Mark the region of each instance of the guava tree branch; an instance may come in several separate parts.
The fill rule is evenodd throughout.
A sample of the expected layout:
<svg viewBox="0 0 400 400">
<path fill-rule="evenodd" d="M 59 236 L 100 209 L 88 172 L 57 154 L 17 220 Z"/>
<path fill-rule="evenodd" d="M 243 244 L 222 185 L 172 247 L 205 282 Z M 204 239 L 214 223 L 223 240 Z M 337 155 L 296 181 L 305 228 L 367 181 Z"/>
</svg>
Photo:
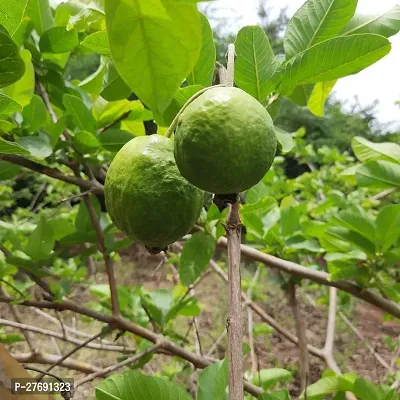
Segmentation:
<svg viewBox="0 0 400 400">
<path fill-rule="evenodd" d="M 323 271 L 317 271 L 310 268 L 307 268 L 293 262 L 280 259 L 274 256 L 262 252 L 242 244 L 241 249 L 242 256 L 244 256 L 254 261 L 258 261 L 268 266 L 301 278 L 308 279 L 317 283 L 328 286 L 335 287 L 353 295 L 354 296 L 376 306 L 398 318 L 400 318 L 400 309 L 399 305 L 376 294 L 367 289 L 361 288 L 351 282 L 342 280 L 338 281 L 331 281 L 329 278 L 329 274 Z M 218 239 L 218 245 L 227 248 L 227 239 L 223 237 Z"/>
<path fill-rule="evenodd" d="M 85 203 L 88 210 L 91 221 L 96 233 L 97 239 L 97 244 L 98 248 L 102 254 L 105 264 L 108 277 L 110 290 L 111 300 L 111 305 L 113 317 L 117 317 L 120 315 L 118 297 L 117 286 L 115 274 L 113 261 L 108 253 L 105 243 L 105 239 L 95 210 L 91 201 L 90 200 L 89 195 L 85 195 L 84 198 Z"/>
<path fill-rule="evenodd" d="M 298 344 L 298 338 L 285 328 L 280 325 L 277 321 L 268 314 L 256 303 L 249 298 L 246 293 L 242 291 L 241 296 L 244 303 L 249 305 L 249 306 L 255 313 L 259 315 L 261 319 L 294 344 Z M 211 268 L 227 283 L 228 281 L 228 276 L 225 271 L 222 270 L 214 260 L 211 260 L 210 263 Z M 310 345 L 307 345 L 308 351 L 313 355 L 323 360 L 325 360 L 322 350 Z"/>
<path fill-rule="evenodd" d="M 49 330 L 30 325 L 24 324 L 20 322 L 15 322 L 0 318 L 0 325 L 8 326 L 16 328 L 25 331 L 38 333 L 46 336 L 51 337 L 62 340 L 66 342 L 74 344 L 79 346 L 84 344 L 84 341 L 71 337 L 65 337 L 63 334 Z M 120 352 L 121 353 L 134 353 L 135 349 L 133 348 L 115 345 L 108 345 L 100 343 L 90 343 L 85 344 L 84 347 L 99 350 Z M 89 335 L 91 339 L 93 335 Z"/>
<path fill-rule="evenodd" d="M 170 353 L 183 359 L 189 362 L 198 368 L 205 368 L 213 363 L 209 358 L 199 356 L 168 340 L 163 336 L 136 324 L 122 317 L 114 318 L 110 315 L 102 314 L 69 300 L 65 300 L 58 302 L 54 302 L 46 300 L 40 301 L 27 300 L 19 303 L 21 305 L 43 309 L 51 309 L 61 311 L 70 311 L 87 316 L 113 326 L 114 329 L 130 332 L 156 344 L 160 344 L 160 350 Z M 244 382 L 244 387 L 247 392 L 257 397 L 258 395 L 262 393 L 262 389 L 247 382 Z M 7 303 L 11 303 L 16 301 L 12 297 L 4 296 L 0 296 L 0 302 Z"/>
<path fill-rule="evenodd" d="M 23 167 L 58 180 L 77 186 L 81 188 L 86 191 L 90 191 L 96 194 L 103 195 L 104 193 L 104 189 L 102 185 L 97 183 L 86 180 L 73 176 L 65 174 L 56 168 L 50 167 L 25 158 L 21 156 L 16 155 L 6 154 L 0 153 L 0 160 L 6 161 Z"/>
<path fill-rule="evenodd" d="M 30 353 L 23 353 L 13 354 L 14 358 L 21 363 L 47 364 L 56 364 L 62 367 L 73 370 L 85 373 L 91 373 L 96 372 L 101 369 L 91 364 L 73 359 L 68 359 L 60 361 L 61 357 L 56 355 L 39 352 L 32 352 Z"/>
<path fill-rule="evenodd" d="M 288 301 L 291 308 L 293 316 L 295 321 L 296 329 L 298 340 L 298 344 L 300 352 L 300 381 L 302 390 L 306 389 L 308 384 L 309 370 L 309 365 L 307 344 L 306 331 L 304 321 L 301 315 L 300 305 L 297 298 L 296 289 L 296 284 L 292 282 L 289 282 L 288 291 Z"/>
<path fill-rule="evenodd" d="M 257 359 L 257 355 L 255 349 L 253 330 L 253 311 L 251 308 L 249 303 L 247 303 L 248 329 L 249 342 L 250 350 L 252 365 L 251 371 L 254 376 L 257 372 L 257 368 L 258 364 Z M 260 273 L 260 267 L 258 267 L 249 286 L 247 293 L 248 298 L 251 303 L 252 300 L 252 294 L 253 288 L 257 281 L 259 277 Z"/>
<path fill-rule="evenodd" d="M 95 372 L 80 380 L 75 383 L 75 390 L 80 386 L 86 383 L 90 382 L 99 377 L 104 377 L 113 372 L 125 366 L 133 363 L 138 361 L 142 358 L 151 353 L 157 351 L 161 344 L 155 344 L 142 352 L 133 356 L 132 356 L 121 362 Z"/>
</svg>

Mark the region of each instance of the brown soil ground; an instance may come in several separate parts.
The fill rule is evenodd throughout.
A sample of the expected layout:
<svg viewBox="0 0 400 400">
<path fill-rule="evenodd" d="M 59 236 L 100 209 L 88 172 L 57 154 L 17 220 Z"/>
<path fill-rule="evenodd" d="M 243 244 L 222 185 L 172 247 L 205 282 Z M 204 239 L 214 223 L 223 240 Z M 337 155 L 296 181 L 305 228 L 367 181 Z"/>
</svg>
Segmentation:
<svg viewBox="0 0 400 400">
<path fill-rule="evenodd" d="M 202 351 L 206 353 L 225 329 L 227 305 L 226 284 L 214 274 L 209 274 L 195 290 L 202 310 L 198 320 Z M 395 353 L 394 345 L 399 344 L 400 324 L 393 321 L 383 322 L 384 313 L 370 305 L 357 300 L 352 309 L 343 311 L 375 350 L 389 365 L 392 361 Z M 337 315 L 335 346 L 335 359 L 343 372 L 354 372 L 377 383 L 383 379 L 387 371 L 377 360 L 343 320 Z M 159 263 L 159 257 L 148 255 L 142 248 L 135 246 L 123 253 L 122 258 L 116 265 L 119 284 L 135 286 L 141 283 L 146 289 L 172 288 L 174 271 L 167 264 L 153 275 L 153 271 Z M 299 384 L 298 373 L 299 365 L 298 348 L 279 334 L 275 332 L 271 334 L 255 336 L 255 348 L 258 358 L 258 368 L 263 369 L 275 367 L 286 368 L 293 372 L 294 378 L 289 387 L 293 396 L 299 395 Z M 317 305 L 313 302 L 318 296 L 318 292 L 308 289 L 299 291 L 303 318 L 306 322 L 308 342 L 317 347 L 323 347 L 327 320 L 327 305 Z M 284 292 L 275 284 L 264 278 L 266 282 L 261 282 L 258 293 L 263 298 L 257 301 L 260 306 L 284 326 L 294 332 L 294 323 Z M 118 356 L 115 352 L 81 349 L 72 358 L 104 368 L 115 363 Z M 35 333 L 35 340 L 38 349 L 55 354 L 59 351 L 63 354 L 74 346 Z M 63 323 L 91 334 L 99 332 L 102 324 L 85 321 L 69 312 L 62 312 Z M 60 327 L 39 316 L 31 310 L 20 308 L 24 323 L 61 332 Z M 179 366 L 175 360 L 158 354 L 143 370 L 146 374 L 168 369 L 172 370 Z M 323 362 L 314 356 L 310 356 L 310 383 L 317 380 L 326 367 Z M 94 400 L 94 388 L 99 380 L 79 388 L 75 395 L 74 400 Z M 82 378 L 82 373 L 57 367 L 52 371 L 60 377 Z M 179 317 L 174 328 L 182 334 L 186 334 L 191 318 Z M 74 292 L 73 300 L 83 302 L 95 299 L 83 288 Z M 24 353 L 29 351 L 25 342 L 7 346 L 13 354 Z M 226 346 L 226 338 L 224 338 L 212 356 L 223 359 Z M 114 343 L 134 346 L 134 337 L 126 334 Z M 0 317 L 14 320 L 6 305 L 0 304 Z M 101 265 L 97 265 L 99 270 L 95 279 L 97 283 L 106 283 L 106 277 Z M 178 374 L 176 380 L 189 386 L 192 382 L 187 374 Z M 243 268 L 245 274 L 254 273 L 254 266 L 250 265 Z M 251 360 L 249 355 L 245 357 L 246 368 L 251 369 Z M 244 313 L 244 332 L 247 332 L 247 313 Z M 393 339 L 391 349 L 384 337 Z M 192 331 L 187 337 L 194 343 L 194 335 Z M 254 315 L 254 324 L 262 321 Z M 196 351 L 194 345 L 189 345 L 191 351 Z M 43 365 L 34 365 L 39 368 L 44 369 Z M 17 331 L 7 327 L 7 331 Z M 107 340 L 113 341 L 111 335 Z M 53 312 L 48 313 L 55 316 Z"/>
</svg>

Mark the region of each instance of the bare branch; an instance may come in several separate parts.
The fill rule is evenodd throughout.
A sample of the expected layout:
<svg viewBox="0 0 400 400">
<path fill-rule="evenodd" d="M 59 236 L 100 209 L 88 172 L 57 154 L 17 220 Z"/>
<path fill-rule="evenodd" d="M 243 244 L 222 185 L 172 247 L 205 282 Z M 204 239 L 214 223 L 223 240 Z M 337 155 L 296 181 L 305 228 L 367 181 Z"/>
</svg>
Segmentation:
<svg viewBox="0 0 400 400">
<path fill-rule="evenodd" d="M 249 347 L 250 345 L 251 355 L 252 367 L 251 369 L 252 375 L 256 375 L 258 368 L 258 362 L 256 353 L 255 348 L 253 330 L 253 311 L 250 306 L 249 302 L 247 302 L 248 325 Z M 252 299 L 252 292 L 255 285 L 259 277 L 261 269 L 258 265 L 256 272 L 253 277 L 252 281 L 248 288 L 247 295 L 250 302 Z"/>
<path fill-rule="evenodd" d="M 65 174 L 56 168 L 49 167 L 47 166 L 25 158 L 21 156 L 9 154 L 4 154 L 0 153 L 0 160 L 6 161 L 23 167 L 58 180 L 74 185 L 78 186 L 82 189 L 86 191 L 91 191 L 96 194 L 102 195 L 104 194 L 104 190 L 103 186 L 99 183 L 93 182 L 86 180 L 73 176 Z"/>
<path fill-rule="evenodd" d="M 60 361 L 61 357 L 57 355 L 50 354 L 39 352 L 35 353 L 31 352 L 32 353 L 23 353 L 13 354 L 14 358 L 21 363 L 47 364 L 56 364 L 61 367 L 85 373 L 92 373 L 100 370 L 100 368 L 88 363 L 72 359 L 69 359 Z M 45 371 L 38 371 L 43 373 Z"/>
<path fill-rule="evenodd" d="M 283 260 L 250 247 L 242 244 L 241 249 L 242 256 L 247 257 L 252 260 L 261 262 L 267 266 L 290 274 L 302 278 L 308 279 L 317 283 L 328 286 L 335 287 L 378 307 L 396 317 L 400 319 L 400 307 L 399 305 L 376 294 L 369 290 L 361 288 L 348 281 L 341 280 L 335 281 L 329 279 L 329 274 L 325 272 L 307 268 L 290 261 Z M 219 237 L 217 244 L 221 246 L 227 248 L 227 239 L 223 237 Z"/>
<path fill-rule="evenodd" d="M 67 359 L 73 354 L 82 348 L 85 347 L 91 342 L 103 335 L 110 332 L 113 329 L 109 326 L 108 326 L 97 334 L 90 338 L 80 344 L 63 356 L 61 357 L 53 364 L 47 369 L 46 368 L 46 373 L 49 372 L 55 367 L 60 364 Z M 43 374 L 39 379 L 39 380 L 43 378 Z"/>
<path fill-rule="evenodd" d="M 288 301 L 292 311 L 295 322 L 297 335 L 298 339 L 298 344 L 300 352 L 300 374 L 301 390 L 306 390 L 309 374 L 309 364 L 307 344 L 306 331 L 305 325 L 303 319 L 301 315 L 300 305 L 297 298 L 296 293 L 296 287 L 295 283 L 289 282 L 288 291 Z"/>
<path fill-rule="evenodd" d="M 108 277 L 111 296 L 111 304 L 113 317 L 117 317 L 120 315 L 118 299 L 117 285 L 115 276 L 114 265 L 113 261 L 108 253 L 107 249 L 106 249 L 104 236 L 98 219 L 96 213 L 88 195 L 84 196 L 84 200 L 90 216 L 91 221 L 96 233 L 97 239 L 97 244 L 100 251 L 102 253 L 105 264 Z"/>
<path fill-rule="evenodd" d="M 271 326 L 285 337 L 294 344 L 298 344 L 298 338 L 285 328 L 283 327 L 274 319 L 268 314 L 258 305 L 254 302 L 249 299 L 246 293 L 242 292 L 241 295 L 243 301 L 251 307 L 253 311 L 257 313 L 261 318 L 262 320 Z M 218 265 L 214 260 L 210 260 L 210 265 L 219 276 L 226 282 L 228 282 L 228 276 Z M 322 350 L 310 345 L 307 346 L 309 352 L 319 358 L 323 360 L 325 359 Z"/>
<path fill-rule="evenodd" d="M 122 121 L 126 119 L 130 115 L 131 111 L 130 109 L 129 111 L 128 111 L 124 113 L 118 118 L 102 128 L 98 130 L 98 134 L 101 134 L 107 130 L 113 127 Z"/>
<path fill-rule="evenodd" d="M 151 353 L 157 351 L 161 344 L 155 344 L 142 352 L 133 356 L 132 356 L 121 362 L 98 371 L 76 382 L 75 386 L 75 390 L 80 386 L 84 384 L 92 381 L 97 378 L 106 376 L 110 373 L 115 371 L 125 366 L 133 363 L 138 361 L 145 356 Z"/>
<path fill-rule="evenodd" d="M 84 344 L 85 342 L 70 336 L 66 337 L 61 333 L 56 332 L 34 326 L 29 325 L 0 318 L 0 324 L 6 326 L 17 328 L 25 331 L 38 333 L 47 336 L 62 340 L 66 342 L 74 344 L 79 346 Z M 124 353 L 132 353 L 136 351 L 134 348 L 131 348 L 122 346 L 99 343 L 92 343 L 90 342 L 83 346 L 85 347 L 98 350 L 110 351 L 114 351 Z M 93 335 L 89 335 L 91 340 L 93 337 Z"/>
<path fill-rule="evenodd" d="M 100 313 L 66 299 L 59 302 L 45 301 L 37 301 L 29 300 L 19 303 L 21 305 L 32 307 L 62 311 L 68 310 L 79 314 L 87 316 L 108 324 L 112 324 L 115 329 L 123 330 L 137 335 L 154 343 L 161 343 L 160 349 L 179 357 L 191 363 L 198 368 L 204 368 L 215 362 L 208 357 L 198 356 L 180 346 L 175 343 L 168 340 L 163 336 L 136 324 L 121 317 L 114 319 L 112 316 Z M 256 397 L 262 393 L 262 389 L 247 382 L 244 382 L 245 390 Z M 16 300 L 7 296 L 0 296 L 0 302 L 9 303 Z"/>
</svg>

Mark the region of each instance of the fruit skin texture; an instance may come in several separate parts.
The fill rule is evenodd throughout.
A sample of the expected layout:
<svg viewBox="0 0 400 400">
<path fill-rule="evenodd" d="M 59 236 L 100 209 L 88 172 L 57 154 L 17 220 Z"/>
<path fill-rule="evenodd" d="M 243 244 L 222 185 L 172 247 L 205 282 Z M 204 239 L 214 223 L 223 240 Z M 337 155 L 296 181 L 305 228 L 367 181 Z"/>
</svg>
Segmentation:
<svg viewBox="0 0 400 400">
<path fill-rule="evenodd" d="M 156 248 L 160 251 L 183 236 L 191 229 L 198 219 L 203 203 L 204 193 L 181 176 L 174 160 L 172 140 L 158 135 L 135 137 L 122 147 L 113 160 L 108 170 L 105 183 L 105 197 L 107 209 L 113 221 L 120 230 L 133 239 L 144 244 L 150 248 Z"/>
<path fill-rule="evenodd" d="M 240 89 L 228 87 L 217 87 L 209 90 L 190 103 L 178 119 L 174 142 L 174 152 L 177 165 L 182 175 L 190 182 L 201 189 L 217 194 L 225 194 L 238 193 L 248 189 L 260 181 L 271 166 L 275 155 L 277 143 L 272 120 L 265 108 L 254 98 Z"/>
</svg>

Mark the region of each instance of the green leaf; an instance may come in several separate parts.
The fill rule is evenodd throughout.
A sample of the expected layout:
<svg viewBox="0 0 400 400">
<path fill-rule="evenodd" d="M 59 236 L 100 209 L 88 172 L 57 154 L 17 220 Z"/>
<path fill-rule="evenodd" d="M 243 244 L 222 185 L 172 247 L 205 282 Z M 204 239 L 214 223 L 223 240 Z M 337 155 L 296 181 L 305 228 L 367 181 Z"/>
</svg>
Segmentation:
<svg viewBox="0 0 400 400">
<path fill-rule="evenodd" d="M 0 114 L 6 115 L 10 115 L 16 112 L 18 112 L 22 111 L 22 109 L 21 105 L 6 95 L 0 93 Z"/>
<path fill-rule="evenodd" d="M 74 29 L 68 30 L 64 27 L 57 26 L 45 31 L 41 37 L 39 45 L 42 52 L 57 53 L 64 53 L 71 52 L 77 47 L 79 43 L 78 32 Z"/>
<path fill-rule="evenodd" d="M 90 94 L 92 94 L 98 96 L 102 90 L 102 84 L 105 71 L 105 66 L 103 62 L 102 61 L 99 67 L 94 73 L 90 75 L 79 83 L 78 86 L 86 92 Z"/>
<path fill-rule="evenodd" d="M 108 35 L 106 31 L 100 31 L 87 36 L 81 43 L 81 47 L 82 46 L 92 51 L 105 56 L 111 56 L 109 44 Z"/>
<path fill-rule="evenodd" d="M 46 107 L 41 97 L 35 94 L 32 98 L 31 103 L 24 107 L 22 114 L 24 118 L 24 122 L 28 123 L 31 131 L 36 131 L 40 128 L 46 126 L 49 121 L 49 115 Z"/>
<path fill-rule="evenodd" d="M 93 116 L 85 105 L 81 100 L 76 97 L 72 95 L 66 94 L 63 98 L 63 103 L 67 111 L 71 116 L 75 124 L 80 130 L 95 133 L 96 129 L 96 123 Z"/>
<path fill-rule="evenodd" d="M 400 145 L 391 142 L 375 143 L 368 140 L 362 137 L 356 136 L 352 138 L 351 146 L 354 153 L 359 160 L 364 163 L 373 160 L 385 160 L 393 162 L 400 163 Z"/>
<path fill-rule="evenodd" d="M 371 16 L 367 15 L 355 15 L 353 19 L 347 24 L 341 33 L 343 35 L 350 35 L 364 33 L 374 33 L 388 38 L 399 32 L 400 28 L 400 5 L 395 5 L 393 8 L 383 15 L 375 15 Z"/>
<path fill-rule="evenodd" d="M 194 94 L 203 89 L 203 87 L 198 85 L 189 86 L 179 89 L 175 94 L 170 104 L 163 114 L 163 121 L 166 125 L 170 125 L 175 117 L 183 106 Z"/>
<path fill-rule="evenodd" d="M 340 227 L 328 227 L 326 234 L 333 236 L 342 240 L 346 242 L 349 242 L 365 252 L 371 255 L 375 255 L 375 247 L 374 243 L 370 241 L 363 236 L 356 232 L 348 230 L 348 229 Z M 324 247 L 326 246 L 321 243 Z"/>
<path fill-rule="evenodd" d="M 95 230 L 94 229 L 88 210 L 84 201 L 81 201 L 80 205 L 75 221 L 75 226 L 76 230 L 80 233 L 87 233 Z M 98 218 L 100 217 L 101 211 L 101 206 L 96 196 L 90 196 L 90 200 L 92 204 Z"/>
<path fill-rule="evenodd" d="M 105 18 L 105 13 L 92 2 L 88 5 L 85 5 L 83 9 L 78 13 L 71 16 L 69 20 L 67 25 L 67 29 L 75 28 L 78 32 L 97 31 L 103 31 L 106 29 Z"/>
<path fill-rule="evenodd" d="M 54 239 L 58 241 L 59 240 L 66 236 L 71 234 L 75 232 L 75 229 L 72 223 L 66 219 L 56 218 L 58 219 L 53 219 L 48 221 L 48 223 L 54 234 Z"/>
<path fill-rule="evenodd" d="M 284 47 L 287 58 L 291 58 L 316 44 L 335 37 L 351 19 L 355 12 L 357 4 L 357 0 L 308 0 L 294 15 L 288 24 L 284 39 Z"/>
<path fill-rule="evenodd" d="M 325 396 L 338 392 L 345 391 L 352 391 L 354 385 L 343 377 L 337 376 L 333 376 L 331 377 L 323 378 L 311 385 L 307 387 L 307 400 L 319 400 Z M 300 395 L 300 399 L 305 399 L 304 392 Z"/>
<path fill-rule="evenodd" d="M 2 93 L 6 95 L 11 98 L 18 103 L 23 107 L 29 104 L 31 100 L 34 93 L 35 79 L 33 66 L 31 60 L 31 53 L 27 50 L 20 50 L 20 55 L 24 63 L 25 67 L 25 71 L 21 79 L 20 79 L 12 85 L 8 86 L 2 90 Z"/>
<path fill-rule="evenodd" d="M 266 369 L 260 370 L 258 374 L 252 377 L 251 382 L 256 385 L 261 385 L 264 390 L 268 390 L 276 386 L 278 383 L 290 381 L 292 378 L 292 373 L 286 369 L 276 368 L 272 368 L 270 369 Z"/>
<path fill-rule="evenodd" d="M 0 161 L 0 181 L 11 179 L 18 175 L 21 170 L 22 169 L 18 166 L 14 164 L 4 161 Z"/>
<path fill-rule="evenodd" d="M 309 111 L 315 115 L 319 117 L 324 117 L 324 109 L 325 103 L 337 81 L 335 80 L 319 82 L 315 85 L 307 104 Z"/>
<path fill-rule="evenodd" d="M 265 393 L 259 396 L 258 400 L 290 400 L 290 395 L 288 391 L 289 390 L 284 389 L 269 393 Z"/>
<path fill-rule="evenodd" d="M 39 35 L 42 35 L 46 30 L 50 29 L 53 25 L 53 20 L 52 11 L 48 0 L 28 0 L 28 2 L 26 10 L 26 14 L 31 18 L 35 28 Z"/>
<path fill-rule="evenodd" d="M 70 17 L 76 15 L 88 5 L 73 1 L 68 2 L 64 2 L 60 3 L 56 9 L 54 20 L 54 26 L 67 26 L 69 21 Z"/>
<path fill-rule="evenodd" d="M 200 372 L 198 378 L 198 385 L 197 400 L 227 400 L 228 398 L 226 391 L 228 383 L 228 365 L 226 360 L 222 360 L 207 367 Z"/>
<path fill-rule="evenodd" d="M 356 172 L 357 181 L 360 186 L 366 187 L 381 188 L 385 188 L 400 187 L 400 164 L 396 164 L 391 162 L 380 160 L 373 160 L 375 161 L 370 161 L 358 168 Z"/>
<path fill-rule="evenodd" d="M 293 138 L 291 134 L 276 126 L 274 128 L 277 139 L 281 146 L 282 153 L 285 154 L 291 151 L 293 148 L 295 144 Z"/>
<path fill-rule="evenodd" d="M 105 65 L 105 70 L 102 83 L 102 89 L 100 94 L 105 100 L 110 101 L 115 101 L 125 99 L 131 94 L 131 90 L 124 81 L 118 73 L 112 61 L 110 59 Z"/>
<path fill-rule="evenodd" d="M 288 99 L 294 103 L 301 106 L 307 106 L 310 98 L 312 94 L 314 86 L 309 84 L 310 85 L 304 85 L 296 86 L 291 94 L 284 96 Z"/>
<path fill-rule="evenodd" d="M 3 0 L 0 9 L 0 23 L 9 33 L 12 36 L 21 24 L 27 3 L 27 0 Z"/>
<path fill-rule="evenodd" d="M 108 129 L 97 137 L 102 147 L 106 150 L 113 152 L 118 152 L 122 147 L 124 145 L 135 137 L 129 132 L 123 130 L 115 129 Z"/>
<path fill-rule="evenodd" d="M 397 242 L 400 236 L 400 204 L 391 204 L 381 209 L 376 219 L 376 234 L 375 238 L 376 242 L 381 248 L 383 253 L 390 248 L 389 247 Z"/>
<path fill-rule="evenodd" d="M 180 259 L 179 273 L 181 282 L 186 286 L 188 286 L 194 282 L 202 273 L 210 261 L 214 253 L 215 247 L 215 241 L 211 236 L 203 232 L 198 232 L 185 242 Z"/>
<path fill-rule="evenodd" d="M 281 232 L 282 236 L 289 236 L 296 232 L 300 227 L 299 221 L 300 219 L 299 213 L 297 208 L 292 206 L 288 206 L 290 207 L 281 208 L 281 216 L 280 220 Z"/>
<path fill-rule="evenodd" d="M 192 400 L 184 388 L 170 381 L 163 378 L 143 375 L 139 372 L 130 370 L 120 374 L 114 375 L 104 380 L 96 387 L 95 391 L 97 400 L 147 400 L 151 399 L 164 400 Z"/>
<path fill-rule="evenodd" d="M 5 333 L 1 328 L 0 330 L 0 343 L 9 344 L 26 341 L 23 335 L 14 333 Z"/>
<path fill-rule="evenodd" d="M 45 259 L 49 256 L 53 249 L 55 244 L 54 234 L 52 229 L 43 216 L 38 225 L 29 237 L 28 243 L 25 248 L 25 253 L 31 257 L 35 261 L 39 261 Z"/>
<path fill-rule="evenodd" d="M 213 82 L 216 57 L 216 50 L 213 38 L 213 33 L 208 20 L 204 14 L 200 14 L 200 19 L 202 31 L 201 33 L 202 37 L 202 45 L 199 58 L 191 73 L 187 76 L 187 82 L 191 85 L 199 85 L 205 87 L 211 86 Z"/>
<path fill-rule="evenodd" d="M 28 155 L 31 153 L 30 152 L 19 144 L 14 142 L 11 142 L 7 141 L 0 137 L 0 153 L 10 154 L 19 155 Z"/>
<path fill-rule="evenodd" d="M 278 81 L 277 74 L 280 64 L 274 55 L 268 38 L 265 32 L 261 27 L 255 26 L 249 26 L 241 29 L 238 34 L 235 42 L 237 58 L 235 64 L 235 82 L 237 86 L 251 95 L 261 102 L 265 101 L 267 97 L 275 88 Z"/>
<path fill-rule="evenodd" d="M 344 227 L 358 233 L 373 242 L 375 238 L 375 224 L 368 217 L 364 211 L 360 208 L 349 209 L 343 210 L 333 216 L 334 221 Z"/>
<path fill-rule="evenodd" d="M 361 34 L 344 37 L 339 37 L 319 43 L 290 59 L 283 67 L 282 83 L 279 89 L 281 93 L 290 93 L 296 86 L 324 81 L 334 80 L 346 76 L 357 73 L 379 60 L 390 52 L 391 46 L 390 42 L 385 38 L 381 36 L 370 34 Z"/>
<path fill-rule="evenodd" d="M 21 79 L 24 74 L 25 70 L 25 65 L 23 60 L 20 55 L 18 47 L 13 41 L 9 35 L 4 31 L 0 31 L 0 88 L 8 86 L 16 82 Z"/>
<path fill-rule="evenodd" d="M 32 156 L 36 157 L 45 158 L 49 156 L 53 153 L 50 137 L 46 134 L 41 132 L 38 135 L 21 137 L 18 141 L 18 143 L 29 151 Z"/>
<path fill-rule="evenodd" d="M 154 112 L 162 114 L 169 104 L 180 85 L 193 69 L 199 57 L 201 46 L 201 30 L 200 17 L 195 4 L 165 0 L 136 0 L 132 3 L 119 0 L 106 0 L 105 4 L 110 45 L 113 60 L 120 75 L 140 100 Z"/>
<path fill-rule="evenodd" d="M 357 378 L 355 382 L 354 383 L 354 387 L 352 391 L 360 400 L 376 400 L 380 398 L 380 396 L 379 392 L 375 386 L 371 382 L 361 378 Z"/>
<path fill-rule="evenodd" d="M 74 137 L 73 142 L 75 147 L 80 153 L 85 154 L 90 154 L 94 153 L 99 149 L 100 145 L 98 138 L 92 133 L 85 131 L 81 131 L 77 133 L 76 133 Z"/>
</svg>

